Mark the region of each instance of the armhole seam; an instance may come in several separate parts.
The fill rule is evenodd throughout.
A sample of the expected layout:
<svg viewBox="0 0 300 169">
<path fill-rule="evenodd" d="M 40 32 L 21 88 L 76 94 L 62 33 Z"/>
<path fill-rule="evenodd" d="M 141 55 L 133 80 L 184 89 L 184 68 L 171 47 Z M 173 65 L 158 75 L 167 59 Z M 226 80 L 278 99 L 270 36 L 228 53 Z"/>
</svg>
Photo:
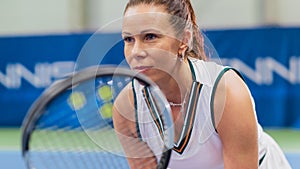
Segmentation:
<svg viewBox="0 0 300 169">
<path fill-rule="evenodd" d="M 244 81 L 245 81 L 243 77 L 239 71 L 231 67 L 225 67 L 219 74 L 216 79 L 214 83 L 211 96 L 210 105 L 211 118 L 212 124 L 217 134 L 218 132 L 216 128 L 215 119 L 214 104 L 214 100 L 216 89 L 218 85 L 220 80 L 223 76 L 228 70 L 232 70 L 236 72 L 239 77 Z"/>
</svg>

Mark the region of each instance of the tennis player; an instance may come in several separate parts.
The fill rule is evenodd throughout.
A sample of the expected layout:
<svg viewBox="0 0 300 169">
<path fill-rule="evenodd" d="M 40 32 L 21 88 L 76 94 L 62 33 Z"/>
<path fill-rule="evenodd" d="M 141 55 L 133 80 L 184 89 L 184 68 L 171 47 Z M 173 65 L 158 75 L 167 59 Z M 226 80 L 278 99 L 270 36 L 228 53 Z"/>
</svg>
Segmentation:
<svg viewBox="0 0 300 169">
<path fill-rule="evenodd" d="M 171 106 L 174 124 L 175 133 L 174 146 L 169 165 L 170 169 L 192 169 L 196 168 L 211 169 L 253 169 L 257 168 L 264 169 L 287 169 L 291 168 L 281 149 L 273 139 L 263 131 L 257 120 L 253 99 L 239 72 L 230 67 L 220 65 L 209 61 L 204 51 L 204 40 L 197 24 L 195 14 L 190 0 L 129 0 L 125 9 L 122 30 L 122 36 L 124 40 L 124 53 L 128 63 L 132 69 L 144 74 L 156 83 L 165 95 Z M 149 123 L 140 124 L 121 120 L 125 115 L 129 118 L 145 118 L 150 112 L 145 100 L 146 96 L 142 94 L 143 85 L 133 81 L 132 88 L 128 88 L 127 92 L 123 92 L 122 100 L 134 100 L 134 105 L 137 110 L 135 115 L 129 111 L 121 116 L 121 109 L 114 111 L 120 114 L 115 116 L 115 120 L 126 124 L 126 132 L 122 132 L 126 137 L 139 138 L 145 147 L 149 147 L 149 152 L 155 152 L 155 145 L 146 138 L 160 136 L 159 124 Z M 138 164 L 144 164 L 149 159 L 137 158 L 130 158 L 129 163 L 132 168 Z M 145 168 L 151 168 L 156 165 L 148 164 Z M 116 130 L 121 128 L 116 122 Z"/>
</svg>

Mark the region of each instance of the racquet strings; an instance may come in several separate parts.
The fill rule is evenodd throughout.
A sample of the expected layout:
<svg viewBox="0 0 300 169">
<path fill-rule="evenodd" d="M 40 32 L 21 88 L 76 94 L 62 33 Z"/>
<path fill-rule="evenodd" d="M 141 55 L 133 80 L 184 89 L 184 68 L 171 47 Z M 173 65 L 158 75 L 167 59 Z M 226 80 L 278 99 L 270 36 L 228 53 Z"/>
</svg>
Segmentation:
<svg viewBox="0 0 300 169">
<path fill-rule="evenodd" d="M 75 169 L 89 169 L 130 168 L 127 159 L 128 154 L 124 152 L 124 148 L 120 142 L 120 137 L 117 136 L 120 131 L 115 132 L 112 116 L 112 110 L 114 102 L 122 90 L 127 87 L 130 87 L 133 77 L 122 75 L 106 75 L 83 81 L 61 92 L 45 105 L 42 115 L 36 120 L 28 144 L 29 149 L 25 153 L 25 157 L 28 167 L 39 169 L 47 168 L 66 169 L 70 168 Z M 126 149 L 133 152 L 132 158 L 153 157 L 142 163 L 137 163 L 136 168 L 143 168 L 149 164 L 156 163 L 165 151 L 167 150 L 165 146 L 159 145 L 160 154 L 154 154 L 153 152 L 141 138 L 132 138 L 130 144 L 126 144 Z M 161 94 L 149 86 L 148 90 L 154 98 L 153 101 L 161 112 L 160 118 L 163 122 L 166 118 L 164 116 L 165 110 L 163 100 Z M 170 123 L 169 116 L 167 122 Z M 124 131 L 128 126 L 124 126 Z"/>
</svg>

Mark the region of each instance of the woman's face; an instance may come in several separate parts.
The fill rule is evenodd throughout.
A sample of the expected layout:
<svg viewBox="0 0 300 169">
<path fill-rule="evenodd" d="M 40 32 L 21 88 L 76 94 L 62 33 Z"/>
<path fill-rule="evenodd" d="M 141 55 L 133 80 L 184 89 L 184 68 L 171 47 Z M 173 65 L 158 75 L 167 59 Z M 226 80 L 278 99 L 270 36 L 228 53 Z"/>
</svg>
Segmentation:
<svg viewBox="0 0 300 169">
<path fill-rule="evenodd" d="M 157 81 L 161 79 L 166 77 L 166 75 L 170 75 L 175 68 L 176 63 L 178 62 L 177 57 L 180 41 L 176 39 L 176 34 L 169 22 L 169 15 L 162 6 L 148 5 L 136 5 L 138 6 L 129 7 L 124 16 L 122 28 L 122 36 L 124 40 L 124 53 L 127 61 L 131 68 L 132 69 L 140 72 L 150 77 L 153 81 Z"/>
</svg>

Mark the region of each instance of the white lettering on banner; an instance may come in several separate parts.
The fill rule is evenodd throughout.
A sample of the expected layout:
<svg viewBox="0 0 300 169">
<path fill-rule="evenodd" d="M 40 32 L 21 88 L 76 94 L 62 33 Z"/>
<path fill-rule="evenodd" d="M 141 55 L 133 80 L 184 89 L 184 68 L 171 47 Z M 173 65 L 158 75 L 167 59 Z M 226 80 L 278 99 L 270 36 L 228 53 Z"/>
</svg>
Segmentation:
<svg viewBox="0 0 300 169">
<path fill-rule="evenodd" d="M 253 69 L 244 62 L 237 58 L 225 58 L 221 59 L 221 63 L 224 65 L 228 65 L 235 68 L 252 81 L 258 85 L 272 85 L 274 82 L 274 74 L 276 74 L 280 77 L 288 82 L 293 85 L 300 84 L 300 57 L 293 56 L 289 58 L 289 64 L 287 67 L 283 64 L 271 57 L 266 57 L 262 58 L 260 57 L 256 58 L 255 62 L 255 66 Z"/>
<path fill-rule="evenodd" d="M 243 75 L 258 85 L 272 85 L 274 82 L 274 75 L 276 74 L 284 80 L 288 82 L 293 85 L 300 84 L 300 57 L 293 56 L 289 58 L 289 62 L 287 66 L 279 62 L 275 59 L 271 57 L 260 57 L 256 58 L 254 68 L 253 68 L 243 61 L 237 58 L 222 58 L 220 62 L 224 65 L 228 65 L 235 68 L 240 71 Z M 61 61 L 63 62 L 45 63 L 37 63 L 34 68 L 34 72 L 32 72 L 27 68 L 23 65 L 19 63 L 13 64 L 8 64 L 6 68 L 6 74 L 0 71 L 0 84 L 9 89 L 19 89 L 22 85 L 22 79 L 26 81 L 33 86 L 37 88 L 44 88 L 48 86 L 55 80 L 63 77 L 70 73 L 74 70 L 75 62 L 71 61 Z"/>
<path fill-rule="evenodd" d="M 6 68 L 6 75 L 0 71 L 0 84 L 9 89 L 19 89 L 22 85 L 22 79 L 23 79 L 33 86 L 37 88 L 44 88 L 48 86 L 56 79 L 61 78 L 70 73 L 74 70 L 75 62 L 71 61 L 63 61 L 65 62 L 44 63 L 37 63 L 34 68 L 34 73 L 29 70 L 23 65 L 19 63 L 13 64 L 8 64 Z"/>
</svg>

